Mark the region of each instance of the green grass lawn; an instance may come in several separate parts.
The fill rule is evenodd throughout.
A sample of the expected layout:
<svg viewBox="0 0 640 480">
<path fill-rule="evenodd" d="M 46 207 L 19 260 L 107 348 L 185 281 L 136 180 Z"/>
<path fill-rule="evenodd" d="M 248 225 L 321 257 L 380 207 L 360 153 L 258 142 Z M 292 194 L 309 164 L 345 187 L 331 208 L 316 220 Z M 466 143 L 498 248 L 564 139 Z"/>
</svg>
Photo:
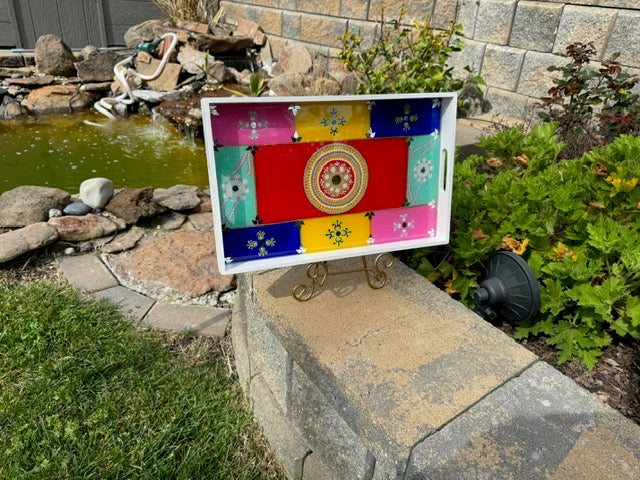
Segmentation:
<svg viewBox="0 0 640 480">
<path fill-rule="evenodd" d="M 124 319 L 114 307 L 85 298 L 68 287 L 37 282 L 0 288 L 0 479 L 81 479 L 268 479 L 283 478 L 264 449 L 262 437 L 256 432 L 247 406 L 237 385 L 227 373 L 222 356 L 212 340 L 140 330 Z"/>
</svg>

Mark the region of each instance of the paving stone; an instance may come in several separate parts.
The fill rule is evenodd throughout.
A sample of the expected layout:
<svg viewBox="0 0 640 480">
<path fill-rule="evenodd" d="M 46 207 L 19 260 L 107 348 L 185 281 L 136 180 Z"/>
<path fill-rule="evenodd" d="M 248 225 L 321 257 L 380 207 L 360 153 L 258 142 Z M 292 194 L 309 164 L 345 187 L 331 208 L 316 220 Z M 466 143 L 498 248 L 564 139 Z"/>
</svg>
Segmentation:
<svg viewBox="0 0 640 480">
<path fill-rule="evenodd" d="M 77 288 L 83 289 L 90 292 L 94 292 L 118 286 L 119 283 L 113 274 L 97 256 L 93 254 L 86 254 L 78 256 L 66 256 L 57 258 L 58 264 L 66 276 L 70 284 Z"/>
<path fill-rule="evenodd" d="M 516 91 L 525 54 L 524 50 L 509 47 L 494 45 L 487 45 L 483 58 L 481 74 L 487 85 L 494 86 L 511 91 Z"/>
<path fill-rule="evenodd" d="M 544 52 L 551 52 L 554 44 L 556 31 L 558 26 L 563 8 L 563 4 L 545 3 L 534 1 L 520 1 L 517 5 L 516 11 L 510 38 L 509 45 L 528 50 L 534 50 Z"/>
<path fill-rule="evenodd" d="M 527 51 L 525 57 L 520 75 L 520 79 L 516 92 L 521 94 L 536 98 L 541 98 L 548 95 L 548 91 L 553 85 L 553 79 L 558 77 L 558 72 L 552 72 L 548 71 L 548 67 L 552 65 L 560 67 L 567 62 L 567 58 L 556 55 L 545 53 L 531 51 Z"/>
<path fill-rule="evenodd" d="M 398 470 L 403 470 L 412 446 L 450 421 L 492 391 L 526 368 L 536 358 L 513 341 L 397 261 L 390 274 L 390 285 L 380 290 L 371 290 L 359 275 L 343 275 L 330 278 L 325 289 L 307 303 L 301 303 L 291 297 L 292 287 L 307 281 L 304 267 L 274 270 L 250 276 L 253 288 L 238 294 L 253 303 L 254 315 L 263 319 L 310 381 L 374 456 L 377 468 L 394 478 Z M 330 268 L 347 269 L 357 266 L 357 259 L 330 263 Z M 302 389 L 292 386 L 291 403 L 302 409 L 301 401 L 311 404 L 311 399 L 296 400 Z M 304 434 L 306 426 L 298 425 Z"/>
<path fill-rule="evenodd" d="M 474 34 L 473 38 L 478 41 L 500 45 L 508 45 L 516 4 L 516 0 L 480 0 Z"/>
<path fill-rule="evenodd" d="M 155 302 L 151 299 L 143 295 L 121 286 L 118 286 L 94 292 L 93 296 L 99 299 L 106 299 L 115 305 L 127 316 L 138 321 L 142 320 L 152 306 Z"/>
<path fill-rule="evenodd" d="M 173 304 L 162 302 L 156 302 L 144 318 L 144 322 L 156 328 L 167 330 L 172 330 L 182 332 L 191 332 L 214 337 L 223 337 L 230 320 L 230 310 L 214 307 L 208 307 L 196 305 L 185 305 Z"/>
<path fill-rule="evenodd" d="M 516 478 L 520 480 L 580 480 L 584 479 L 615 480 L 640 478 L 640 427 L 604 404 L 544 362 L 538 362 L 520 376 L 490 394 L 464 414 L 418 445 L 414 449 L 407 474 L 407 480 L 430 479 L 446 480 L 497 479 Z"/>
<path fill-rule="evenodd" d="M 640 11 L 626 11 L 620 10 L 618 14 L 610 36 L 608 42 L 603 58 L 605 60 L 611 57 L 615 53 L 619 51 L 620 55 L 617 60 L 622 64 L 634 67 L 640 67 Z"/>
<path fill-rule="evenodd" d="M 601 59 L 605 49 L 605 44 L 617 13 L 615 9 L 600 8 L 588 6 L 565 5 L 560 20 L 553 49 L 553 53 L 564 55 L 566 54 L 566 47 L 571 44 L 578 42 L 587 43 L 592 41 Z"/>
</svg>

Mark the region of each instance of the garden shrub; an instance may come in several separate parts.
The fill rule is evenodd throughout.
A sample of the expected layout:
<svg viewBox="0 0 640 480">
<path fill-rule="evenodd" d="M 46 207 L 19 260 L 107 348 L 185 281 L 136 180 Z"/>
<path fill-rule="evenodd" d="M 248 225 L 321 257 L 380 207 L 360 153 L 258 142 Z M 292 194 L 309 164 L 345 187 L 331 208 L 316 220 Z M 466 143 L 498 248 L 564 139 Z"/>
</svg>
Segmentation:
<svg viewBox="0 0 640 480">
<path fill-rule="evenodd" d="M 639 77 L 623 71 L 617 59 L 619 53 L 615 54 L 598 68 L 591 65 L 597 58 L 597 52 L 593 44 L 574 43 L 567 47 L 567 56 L 570 60 L 562 67 L 550 66 L 549 71 L 561 72 L 561 77 L 553 80 L 554 85 L 538 106 L 540 110 L 539 115 L 544 122 L 558 122 L 558 132 L 567 146 L 560 156 L 564 158 L 574 158 L 596 146 L 601 146 L 610 142 L 621 134 L 640 134 L 640 96 L 632 90 L 638 83 Z"/>
<path fill-rule="evenodd" d="M 337 57 L 349 71 L 355 72 L 359 81 L 356 93 L 363 94 L 443 92 L 460 91 L 461 100 L 467 99 L 482 98 L 482 93 L 477 85 L 485 84 L 481 77 L 474 75 L 471 68 L 467 66 L 468 78 L 460 79 L 453 76 L 453 67 L 446 66 L 451 54 L 463 49 L 462 25 L 451 22 L 447 29 L 440 31 L 435 30 L 428 19 L 424 22 L 415 22 L 411 25 L 405 24 L 406 7 L 403 5 L 397 18 L 387 22 L 383 12 L 378 27 L 378 34 L 372 45 L 367 47 L 362 45 L 363 38 L 349 30 L 342 38 L 342 47 Z M 469 108 L 469 102 L 459 101 L 459 109 Z"/>
<path fill-rule="evenodd" d="M 483 137 L 479 144 L 488 154 L 484 156 L 472 155 L 456 166 L 454 174 L 451 241 L 447 246 L 414 251 L 411 262 L 414 268 L 469 306 L 488 257 L 502 247 L 522 255 L 533 269 L 541 286 L 541 311 L 537 318 L 516 328 L 516 336 L 545 335 L 558 352 L 559 364 L 576 358 L 590 368 L 594 367 L 603 350 L 616 337 L 630 336 L 640 340 L 640 215 L 640 138 L 623 135 L 604 147 L 596 148 L 576 159 L 557 161 L 564 146 L 556 132 L 557 124 L 536 125 L 528 135 L 520 128 L 511 129 L 491 137 Z"/>
</svg>

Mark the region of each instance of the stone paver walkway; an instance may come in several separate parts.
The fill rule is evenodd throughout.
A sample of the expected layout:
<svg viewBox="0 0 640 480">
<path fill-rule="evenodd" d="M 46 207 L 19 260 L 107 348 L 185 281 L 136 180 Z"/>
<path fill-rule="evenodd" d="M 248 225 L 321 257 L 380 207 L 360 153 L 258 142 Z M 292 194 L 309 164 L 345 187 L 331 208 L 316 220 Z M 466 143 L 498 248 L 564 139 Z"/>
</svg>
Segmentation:
<svg viewBox="0 0 640 480">
<path fill-rule="evenodd" d="M 156 328 L 201 334 L 211 336 L 222 337 L 230 321 L 231 313 L 230 309 L 218 307 L 179 304 L 157 301 L 121 285 L 116 277 L 107 265 L 95 254 L 87 254 L 78 256 L 64 256 L 58 258 L 58 264 L 70 283 L 75 287 L 88 292 L 97 298 L 106 299 L 117 305 L 126 315 L 135 320 Z"/>
</svg>

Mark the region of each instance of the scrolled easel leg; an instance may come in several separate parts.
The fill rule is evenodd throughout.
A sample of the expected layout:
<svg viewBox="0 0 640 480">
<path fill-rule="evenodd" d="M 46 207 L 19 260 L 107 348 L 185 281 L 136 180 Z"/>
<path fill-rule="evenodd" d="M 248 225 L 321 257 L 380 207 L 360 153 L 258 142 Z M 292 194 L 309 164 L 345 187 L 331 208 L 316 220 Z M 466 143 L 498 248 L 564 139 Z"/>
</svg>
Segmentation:
<svg viewBox="0 0 640 480">
<path fill-rule="evenodd" d="M 294 288 L 292 294 L 295 299 L 302 302 L 310 299 L 318 289 L 323 287 L 329 275 L 339 275 L 351 273 L 364 272 L 368 285 L 373 289 L 379 289 L 387 285 L 388 277 L 386 270 L 392 267 L 394 262 L 394 257 L 389 253 L 383 253 L 377 256 L 372 267 L 368 267 L 365 256 L 362 257 L 363 268 L 351 270 L 334 272 L 329 273 L 327 262 L 314 263 L 307 265 L 306 274 L 311 281 L 311 285 L 301 284 Z"/>
</svg>

